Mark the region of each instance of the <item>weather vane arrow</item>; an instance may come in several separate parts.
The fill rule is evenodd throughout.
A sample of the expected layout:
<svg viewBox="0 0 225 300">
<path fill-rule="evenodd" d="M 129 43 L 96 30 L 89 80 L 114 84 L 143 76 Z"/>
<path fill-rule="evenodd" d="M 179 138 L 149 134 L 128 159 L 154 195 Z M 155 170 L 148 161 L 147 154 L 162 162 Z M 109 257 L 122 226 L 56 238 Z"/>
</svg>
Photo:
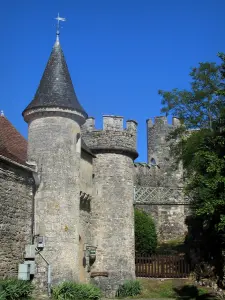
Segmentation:
<svg viewBox="0 0 225 300">
<path fill-rule="evenodd" d="M 62 17 L 59 16 L 59 12 L 58 15 L 55 19 L 57 20 L 57 33 L 56 31 L 57 39 L 58 43 L 59 41 L 60 27 L 60 21 L 64 22 L 65 20 L 66 22 L 66 19 Z"/>
</svg>

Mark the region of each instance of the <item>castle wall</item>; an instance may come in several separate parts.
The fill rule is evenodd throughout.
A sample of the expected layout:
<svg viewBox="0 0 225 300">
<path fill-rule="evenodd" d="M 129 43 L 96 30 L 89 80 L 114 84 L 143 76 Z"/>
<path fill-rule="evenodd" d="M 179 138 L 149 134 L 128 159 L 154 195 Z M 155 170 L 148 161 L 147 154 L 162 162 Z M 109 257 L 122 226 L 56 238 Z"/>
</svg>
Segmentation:
<svg viewBox="0 0 225 300">
<path fill-rule="evenodd" d="M 91 150 L 95 153 L 102 150 L 115 151 L 117 150 L 123 152 L 130 151 L 134 152 L 133 156 L 137 156 L 136 148 L 137 138 L 137 123 L 131 119 L 126 122 L 126 129 L 123 128 L 123 118 L 116 116 L 103 116 L 103 130 L 99 130 L 95 128 L 95 119 L 91 118 L 87 119 L 85 124 L 82 127 L 82 136 L 85 142 Z"/>
<path fill-rule="evenodd" d="M 45 238 L 45 246 L 42 253 L 46 260 L 50 263 L 52 272 L 52 285 L 65 280 L 79 280 L 79 234 L 80 178 L 79 179 L 81 147 L 80 138 L 80 127 L 76 121 L 66 115 L 59 113 L 46 112 L 46 114 L 35 115 L 34 111 L 34 116 L 29 123 L 28 148 L 28 159 L 32 162 L 36 162 L 40 178 L 40 184 L 35 196 L 35 234 L 39 234 Z M 47 288 L 47 267 L 45 262 L 37 255 L 37 272 L 35 279 L 42 289 Z"/>
<path fill-rule="evenodd" d="M 86 253 L 87 245 L 92 245 L 91 224 L 91 210 L 93 191 L 93 184 L 92 180 L 93 172 L 93 160 L 92 156 L 82 150 L 81 157 L 80 179 L 81 181 L 80 188 L 82 193 L 80 199 L 80 215 L 79 238 L 79 253 L 80 275 L 80 282 L 88 282 L 90 278 L 89 262 L 88 257 Z"/>
<path fill-rule="evenodd" d="M 149 165 L 151 163 L 151 159 L 155 159 L 156 163 L 161 167 L 165 167 L 169 159 L 169 144 L 170 143 L 166 142 L 166 137 L 171 130 L 173 126 L 168 126 L 167 119 L 166 117 L 157 117 L 156 116 L 155 121 L 154 125 L 151 119 L 147 120 L 147 131 L 148 153 L 148 161 Z"/>
<path fill-rule="evenodd" d="M 153 122 L 151 119 L 147 120 L 147 133 L 148 161 L 148 165 L 153 166 L 150 171 L 151 174 L 150 185 L 165 186 L 173 187 L 182 186 L 183 182 L 183 173 L 182 164 L 177 164 L 172 156 L 170 151 L 172 143 L 173 144 L 177 141 L 173 140 L 168 140 L 168 136 L 173 130 L 179 126 L 179 121 L 174 117 L 172 124 L 168 124 L 168 121 L 166 117 L 156 117 L 153 124 Z M 156 165 L 154 166 L 153 161 Z"/>
<path fill-rule="evenodd" d="M 79 281 L 82 282 L 89 282 L 90 277 L 89 262 L 88 256 L 86 252 L 87 248 L 87 245 L 92 245 L 91 224 L 91 200 L 86 200 L 81 202 L 80 209 L 80 214 L 79 241 L 79 269 L 80 267 L 79 274 Z"/>
<path fill-rule="evenodd" d="M 83 151 L 82 150 L 81 156 L 80 175 L 80 190 L 86 193 L 87 194 L 92 195 L 93 179 L 92 180 L 93 172 L 93 160 L 91 155 Z"/>
<path fill-rule="evenodd" d="M 168 121 L 166 117 L 156 117 L 153 123 L 152 119 L 147 120 L 147 131 L 148 153 L 148 164 L 144 163 L 136 163 L 134 170 L 134 179 L 136 188 L 139 192 L 135 198 L 135 207 L 143 210 L 152 216 L 155 221 L 158 234 L 158 239 L 161 241 L 175 239 L 185 234 L 187 230 L 185 224 L 185 220 L 187 213 L 188 199 L 184 198 L 183 187 L 183 171 L 181 163 L 176 163 L 170 151 L 171 149 L 171 143 L 175 143 L 176 141 L 167 139 L 170 132 L 180 125 L 179 120 L 175 118 L 173 118 L 172 124 L 168 124 Z"/>
<path fill-rule="evenodd" d="M 87 120 L 82 129 L 82 136 L 85 142 L 96 156 L 93 161 L 93 171 L 94 175 L 93 180 L 93 199 L 91 205 L 91 223 L 93 239 L 93 245 L 97 246 L 96 260 L 91 269 L 92 281 L 102 288 L 106 296 L 114 296 L 118 286 L 127 279 L 135 279 L 135 270 L 134 231 L 134 221 L 133 206 L 134 192 L 133 159 L 137 157 L 136 146 L 136 139 L 137 123 L 131 120 L 126 122 L 126 128 L 123 128 L 123 118 L 116 116 L 103 116 L 103 130 L 96 130 L 93 118 Z"/>
<path fill-rule="evenodd" d="M 86 135 L 85 136 L 85 140 L 88 145 L 91 149 L 97 150 L 106 149 L 104 148 L 113 149 L 117 149 L 126 150 L 126 146 L 131 149 L 133 149 L 136 144 L 136 137 L 135 137 L 128 131 L 110 131 L 110 135 L 108 131 L 95 130 L 91 133 L 91 137 Z"/>
<path fill-rule="evenodd" d="M 0 277 L 17 277 L 18 269 L 18 264 L 23 262 L 23 254 L 26 244 L 30 244 L 32 241 L 32 218 L 33 196 L 33 185 L 32 172 L 0 158 L 0 238 L 1 242 L 0 253 Z"/>
<path fill-rule="evenodd" d="M 155 175 L 160 171 L 155 167 L 144 164 L 137 163 L 134 168 L 135 188 L 135 208 L 143 210 L 153 217 L 156 225 L 159 241 L 164 241 L 174 239 L 176 239 L 185 234 L 187 230 L 185 223 L 185 220 L 188 212 L 189 200 L 184 196 L 183 187 L 166 185 L 164 180 L 162 185 L 160 185 L 162 182 L 158 176 Z"/>
<path fill-rule="evenodd" d="M 108 272 L 108 278 L 104 277 L 97 277 L 93 279 L 105 292 L 108 297 L 110 293 L 114 294 L 120 284 L 126 279 L 130 279 L 135 278 L 134 251 L 134 236 L 133 193 L 133 162 L 131 158 L 123 155 L 111 153 L 106 154 L 97 154 L 97 158 L 94 161 L 94 170 L 95 176 L 94 180 L 95 194 L 92 207 L 92 216 L 93 236 L 94 242 L 97 246 L 97 256 L 96 261 L 93 266 L 92 272 Z"/>
<path fill-rule="evenodd" d="M 145 163 L 134 163 L 134 185 L 137 186 L 155 186 L 156 184 L 156 183 L 153 176 L 152 175 L 152 171 L 150 165 L 149 165 Z"/>
<path fill-rule="evenodd" d="M 159 241 L 166 241 L 181 238 L 187 232 L 187 228 L 185 224 L 186 213 L 185 209 L 185 205 L 181 204 L 177 205 L 171 205 L 167 204 L 163 205 L 151 204 L 138 205 L 138 204 L 134 207 L 144 211 L 152 217 L 155 222 Z"/>
</svg>

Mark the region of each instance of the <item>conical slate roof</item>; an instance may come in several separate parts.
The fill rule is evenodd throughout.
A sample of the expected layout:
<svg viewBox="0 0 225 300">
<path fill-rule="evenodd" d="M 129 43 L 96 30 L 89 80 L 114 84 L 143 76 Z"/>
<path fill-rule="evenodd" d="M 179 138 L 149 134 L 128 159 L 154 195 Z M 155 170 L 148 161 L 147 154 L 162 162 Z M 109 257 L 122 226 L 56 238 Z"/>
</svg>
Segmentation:
<svg viewBox="0 0 225 300">
<path fill-rule="evenodd" d="M 86 117 L 88 116 L 80 104 L 75 93 L 71 78 L 68 69 L 63 52 L 60 45 L 59 41 L 57 40 L 54 46 L 49 59 L 37 91 L 34 98 L 30 104 L 26 108 L 23 113 L 27 110 L 31 109 L 40 108 L 57 107 L 67 109 L 75 110 L 81 113 Z"/>
</svg>

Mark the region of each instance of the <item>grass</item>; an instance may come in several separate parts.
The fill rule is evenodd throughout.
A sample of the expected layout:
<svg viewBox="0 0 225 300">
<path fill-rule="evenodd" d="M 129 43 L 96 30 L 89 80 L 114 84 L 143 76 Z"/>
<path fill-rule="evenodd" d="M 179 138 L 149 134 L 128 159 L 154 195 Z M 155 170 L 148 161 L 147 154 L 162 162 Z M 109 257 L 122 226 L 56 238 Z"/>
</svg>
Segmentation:
<svg viewBox="0 0 225 300">
<path fill-rule="evenodd" d="M 147 279 L 141 278 L 143 279 L 139 279 L 141 283 L 142 287 L 142 291 L 141 295 L 130 298 L 128 299 L 141 299 L 145 298 L 146 299 L 178 299 L 183 300 L 185 299 L 190 300 L 194 299 L 199 300 L 212 300 L 216 299 L 211 293 L 210 295 L 210 290 L 202 287 L 200 288 L 193 286 L 193 283 L 189 280 L 173 279 L 163 280 L 163 281 L 152 279 Z"/>
<path fill-rule="evenodd" d="M 187 279 L 170 279 L 161 281 L 157 279 L 152 279 L 138 278 L 142 286 L 142 291 L 140 295 L 124 298 L 127 299 L 152 299 L 161 299 L 192 300 L 215 300 L 217 299 L 212 293 L 211 295 L 211 290 L 204 287 L 198 287 L 194 286 L 192 281 Z M 46 300 L 46 298 L 36 298 L 35 296 L 34 300 Z M 115 298 L 118 299 L 120 298 Z"/>
</svg>

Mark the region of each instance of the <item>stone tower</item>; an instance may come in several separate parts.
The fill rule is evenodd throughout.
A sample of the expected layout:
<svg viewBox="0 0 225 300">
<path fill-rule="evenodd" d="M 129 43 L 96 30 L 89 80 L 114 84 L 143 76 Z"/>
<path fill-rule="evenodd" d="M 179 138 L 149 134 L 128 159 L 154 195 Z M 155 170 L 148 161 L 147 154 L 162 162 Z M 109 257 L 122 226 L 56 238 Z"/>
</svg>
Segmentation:
<svg viewBox="0 0 225 300">
<path fill-rule="evenodd" d="M 147 120 L 147 140 L 148 160 L 148 164 L 152 166 L 152 175 L 154 178 L 154 182 L 151 184 L 158 186 L 169 186 L 174 185 L 176 186 L 182 183 L 182 169 L 181 165 L 177 166 L 174 165 L 174 161 L 171 157 L 170 149 L 170 145 L 171 141 L 167 140 L 168 134 L 178 126 L 181 124 L 178 119 L 174 117 L 171 126 L 168 122 L 167 117 L 161 116 L 155 118 L 154 122 L 150 119 Z"/>
<path fill-rule="evenodd" d="M 78 256 L 79 248 L 79 214 L 80 192 L 80 180 L 79 175 L 81 146 L 80 127 L 88 116 L 79 103 L 76 96 L 58 36 L 52 51 L 39 86 L 34 98 L 23 112 L 24 120 L 29 124 L 28 139 L 28 162 L 37 164 L 37 169 L 40 176 L 40 183 L 35 196 L 34 213 L 35 235 L 44 237 L 44 248 L 41 253 L 51 267 L 51 277 L 52 285 L 63 280 L 78 280 L 79 270 Z M 42 287 L 46 286 L 47 278 L 47 266 L 40 256 L 37 259 L 37 273 L 35 277 L 38 282 Z"/>
<path fill-rule="evenodd" d="M 140 190 L 139 195 L 145 195 L 141 198 L 136 197 L 135 208 L 143 210 L 152 216 L 156 223 L 159 241 L 164 241 L 183 237 L 186 231 L 185 220 L 188 211 L 189 203 L 183 192 L 183 173 L 182 164 L 176 162 L 171 154 L 171 142 L 174 143 L 177 141 L 167 139 L 169 133 L 180 125 L 179 119 L 173 117 L 172 124 L 169 124 L 166 117 L 156 117 L 153 123 L 152 119 L 147 120 L 147 132 L 148 154 L 148 164 L 135 163 L 136 191 Z M 147 189 L 141 191 L 142 187 Z"/>
<path fill-rule="evenodd" d="M 118 116 L 109 116 L 105 115 L 103 118 L 103 130 L 97 130 L 95 127 L 95 121 L 92 117 L 87 120 L 82 129 L 82 136 L 88 146 L 96 156 L 94 160 L 93 173 L 93 179 L 95 194 L 92 203 L 92 226 L 94 243 L 97 245 L 97 251 L 96 260 L 93 266 L 92 273 L 93 281 L 99 285 L 105 293 L 106 296 L 114 296 L 118 286 L 127 279 L 135 279 L 135 269 L 134 230 L 134 221 L 133 208 L 134 190 L 133 161 L 138 155 L 136 151 L 136 143 L 137 123 L 131 120 L 126 122 L 126 129 L 123 128 L 123 118 Z"/>
</svg>

